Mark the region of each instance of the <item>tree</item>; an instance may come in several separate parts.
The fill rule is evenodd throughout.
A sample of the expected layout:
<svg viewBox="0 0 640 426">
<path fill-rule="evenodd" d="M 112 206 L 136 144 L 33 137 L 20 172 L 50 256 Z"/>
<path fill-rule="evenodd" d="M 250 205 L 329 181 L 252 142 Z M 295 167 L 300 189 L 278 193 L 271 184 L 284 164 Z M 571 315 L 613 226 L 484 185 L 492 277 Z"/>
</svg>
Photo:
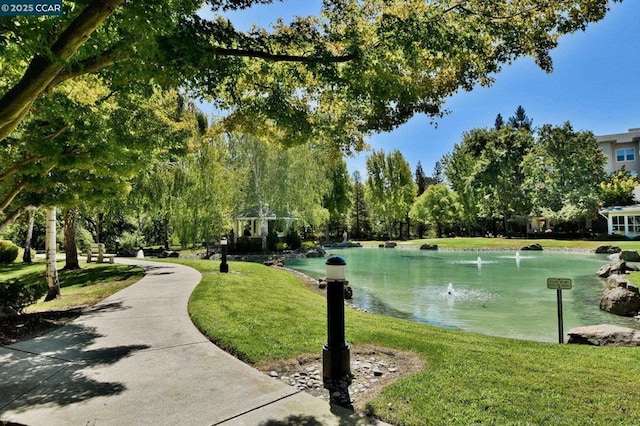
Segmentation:
<svg viewBox="0 0 640 426">
<path fill-rule="evenodd" d="M 444 227 L 453 223 L 456 217 L 457 206 L 455 194 L 449 190 L 445 184 L 439 183 L 429 187 L 425 193 L 418 197 L 412 206 L 409 214 L 413 219 L 436 225 L 437 237 L 442 238 Z"/>
<path fill-rule="evenodd" d="M 396 150 L 389 154 L 385 154 L 383 150 L 375 151 L 367 158 L 366 165 L 368 177 L 367 182 L 369 201 L 374 214 L 383 219 L 387 236 L 392 238 L 392 228 L 395 223 L 404 220 L 414 200 L 416 190 L 409 165 L 400 152 Z"/>
<path fill-rule="evenodd" d="M 500 130 L 504 125 L 504 121 L 502 115 L 499 113 L 496 117 L 494 125 L 494 129 L 496 130 Z"/>
<path fill-rule="evenodd" d="M 633 175 L 623 167 L 622 169 L 612 172 L 600 185 L 603 206 L 625 206 L 635 204 L 635 196 L 634 192 L 636 187 L 640 186 L 640 180 L 637 175 Z"/>
<path fill-rule="evenodd" d="M 419 160 L 416 167 L 415 176 L 415 182 L 417 189 L 417 196 L 418 196 L 425 192 L 428 186 L 428 181 L 426 176 L 424 172 L 420 161 Z"/>
<path fill-rule="evenodd" d="M 28 264 L 32 263 L 31 252 L 32 241 L 34 224 L 35 220 L 35 211 L 30 211 L 28 215 L 28 221 L 26 235 L 24 241 L 25 241 L 24 245 L 23 262 Z"/>
<path fill-rule="evenodd" d="M 434 165 L 434 169 L 432 181 L 437 184 L 439 183 L 443 183 L 444 181 L 444 174 L 442 164 L 440 161 L 436 161 Z"/>
<path fill-rule="evenodd" d="M 527 177 L 524 186 L 532 198 L 534 211 L 552 220 L 563 222 L 592 218 L 596 213 L 600 198 L 600 184 L 605 178 L 604 168 L 606 160 L 602 151 L 591 132 L 574 131 L 570 123 L 559 126 L 545 125 L 540 128 L 534 148 L 526 157 L 523 163 L 524 172 Z"/>
<path fill-rule="evenodd" d="M 532 126 L 533 120 L 528 117 L 523 107 L 519 105 L 514 116 L 510 117 L 507 122 L 508 125 L 514 128 L 519 129 L 524 129 L 530 132 L 533 130 Z M 501 130 L 497 126 L 496 124 L 496 130 Z"/>
<path fill-rule="evenodd" d="M 502 218 L 504 235 L 511 236 L 510 219 L 513 215 L 529 215 L 529 198 L 522 188 L 524 177 L 521 167 L 521 163 L 533 144 L 532 133 L 524 128 L 519 129 L 509 126 L 504 126 L 500 130 L 480 129 L 474 129 L 464 134 L 461 151 L 463 155 L 470 155 L 469 159 L 461 160 L 459 171 L 465 170 L 471 161 L 472 168 L 464 179 L 468 179 L 468 184 L 477 194 L 475 198 L 479 203 L 481 210 L 480 215 L 485 216 Z M 456 189 L 461 189 L 466 185 L 458 183 Z"/>
<path fill-rule="evenodd" d="M 189 94 L 210 99 L 222 111 L 231 111 L 223 122 L 227 128 L 265 137 L 276 126 L 281 143 L 293 145 L 314 140 L 330 140 L 346 152 L 363 148 L 365 136 L 371 132 L 392 129 L 419 112 L 435 117 L 442 115 L 442 103 L 460 89 L 470 90 L 476 85 L 490 85 L 499 69 L 519 56 L 532 55 L 543 70 L 553 70 L 549 53 L 562 35 L 581 29 L 603 18 L 609 8 L 608 0 L 591 0 L 587 9 L 581 0 L 541 2 L 504 0 L 493 2 L 470 0 L 452 5 L 413 1 L 387 3 L 376 0 L 357 2 L 342 0 L 324 2 L 322 16 L 299 18 L 289 25 L 277 24 L 272 31 L 257 29 L 242 33 L 220 14 L 262 3 L 266 0 L 209 0 L 214 19 L 209 20 L 197 15 L 202 1 L 188 0 L 155 3 L 94 0 L 68 8 L 60 18 L 13 17 L 3 20 L 2 71 L 0 78 L 0 144 L 5 170 L 0 172 L 0 210 L 5 224 L 45 201 L 29 204 L 25 197 L 12 207 L 25 188 L 46 180 L 52 185 L 58 184 L 46 167 L 60 168 L 60 160 L 80 156 L 100 158 L 108 144 L 94 145 L 76 152 L 74 145 L 53 149 L 53 157 L 46 152 L 47 144 L 69 128 L 69 122 L 51 115 L 42 129 L 40 116 L 60 95 L 59 88 L 74 89 L 77 83 L 99 79 L 106 88 L 103 99 L 140 97 L 147 98 L 158 88 L 181 88 Z M 15 140 L 28 147 L 39 145 L 38 154 L 27 157 L 14 151 Z M 18 179 L 13 170 L 40 166 L 41 170 L 29 179 Z M 67 117 L 73 116 L 73 108 L 66 107 Z M 88 106 L 79 102 L 80 113 Z"/>
<path fill-rule="evenodd" d="M 60 284 L 57 270 L 56 259 L 57 255 L 56 232 L 56 206 L 47 207 L 46 224 L 45 252 L 46 262 L 46 279 L 48 290 L 44 301 L 49 301 L 54 299 L 60 297 Z"/>
<path fill-rule="evenodd" d="M 469 236 L 471 236 L 473 231 L 478 225 L 479 220 L 485 218 L 486 220 L 486 215 L 481 214 L 481 206 L 484 200 L 481 191 L 476 187 L 476 183 L 474 179 L 474 170 L 476 159 L 468 150 L 463 137 L 463 142 L 459 144 L 455 144 L 452 153 L 445 155 L 442 160 L 443 165 L 449 186 L 457 196 L 458 205 L 459 211 L 458 216 L 463 222 Z"/>
<path fill-rule="evenodd" d="M 154 80 L 166 86 L 196 88 L 203 95 L 212 97 L 221 108 L 235 106 L 233 116 L 271 119 L 294 140 L 309 139 L 318 129 L 329 130 L 344 144 L 362 143 L 356 132 L 340 132 L 353 123 L 361 131 L 388 130 L 408 120 L 415 112 L 438 116 L 445 100 L 459 89 L 471 90 L 476 84 L 489 85 L 502 65 L 524 55 L 532 56 L 543 70 L 552 71 L 550 53 L 561 36 L 583 28 L 603 18 L 609 7 L 609 0 L 591 0 L 587 8 L 581 0 L 538 2 L 530 0 L 515 2 L 504 0 L 491 2 L 471 0 L 454 4 L 414 1 L 383 3 L 373 0 L 358 2 L 324 1 L 322 17 L 299 18 L 289 26 L 279 23 L 271 33 L 257 28 L 247 33 L 238 32 L 229 21 L 219 16 L 221 12 L 246 8 L 266 0 L 207 0 L 216 19 L 209 21 L 195 15 L 201 1 L 181 0 L 169 4 L 112 0 L 94 0 L 67 10 L 59 19 L 13 18 L 4 21 L 3 56 L 12 69 L 3 74 L 0 95 L 0 141 L 5 141 L 27 116 L 36 101 L 55 86 L 91 72 L 108 76 L 113 91 L 135 90 L 136 82 Z"/>
<path fill-rule="evenodd" d="M 65 263 L 64 270 L 75 270 L 80 269 L 76 241 L 76 232 L 78 209 L 75 207 L 66 209 L 64 223 L 64 235 Z"/>
<path fill-rule="evenodd" d="M 270 213 L 281 217 L 298 218 L 298 224 L 320 226 L 325 225 L 329 219 L 329 212 L 323 205 L 324 198 L 331 188 L 331 183 L 328 178 L 326 165 L 331 163 L 333 153 L 323 150 L 321 144 L 310 144 L 287 148 L 283 148 L 279 141 L 249 134 L 227 134 L 231 160 L 235 178 L 241 190 L 234 213 L 238 214 L 248 211 L 256 211 L 262 224 L 267 224 L 265 219 Z M 262 229 L 263 248 L 266 248 L 267 229 Z M 289 224 L 285 224 L 285 230 L 289 229 Z"/>
<path fill-rule="evenodd" d="M 330 189 L 324 197 L 323 205 L 328 211 L 330 215 L 330 221 L 327 226 L 326 239 L 329 240 L 330 226 L 331 223 L 335 224 L 334 228 L 341 236 L 346 227 L 346 216 L 351 206 L 351 198 L 352 186 L 350 180 L 346 162 L 342 160 L 333 164 L 328 164 L 327 171 L 330 184 Z"/>
<path fill-rule="evenodd" d="M 355 171 L 353 174 L 353 199 L 351 213 L 351 230 L 353 236 L 358 239 L 369 237 L 371 232 L 371 227 L 368 207 L 365 195 L 366 189 L 364 185 L 359 171 Z"/>
</svg>

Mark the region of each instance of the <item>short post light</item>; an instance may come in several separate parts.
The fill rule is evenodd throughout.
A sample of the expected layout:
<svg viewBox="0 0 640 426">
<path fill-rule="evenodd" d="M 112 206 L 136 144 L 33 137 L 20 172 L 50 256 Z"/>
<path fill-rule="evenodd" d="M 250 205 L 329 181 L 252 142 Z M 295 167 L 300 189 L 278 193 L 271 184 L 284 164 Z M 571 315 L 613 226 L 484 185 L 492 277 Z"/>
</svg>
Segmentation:
<svg viewBox="0 0 640 426">
<path fill-rule="evenodd" d="M 345 277 L 346 261 L 340 256 L 330 256 L 326 262 L 327 300 L 327 320 L 328 338 L 327 342 L 323 347 L 323 383 L 325 388 L 330 391 L 330 402 L 344 407 L 352 407 L 348 391 L 348 387 L 352 380 L 350 369 L 350 351 L 349 346 L 345 341 L 344 287 L 346 282 Z"/>
<path fill-rule="evenodd" d="M 229 267 L 227 261 L 227 239 L 226 237 L 222 237 L 220 241 L 221 248 L 222 254 L 222 260 L 220 266 L 220 272 L 223 273 L 228 273 L 229 269 Z"/>
</svg>

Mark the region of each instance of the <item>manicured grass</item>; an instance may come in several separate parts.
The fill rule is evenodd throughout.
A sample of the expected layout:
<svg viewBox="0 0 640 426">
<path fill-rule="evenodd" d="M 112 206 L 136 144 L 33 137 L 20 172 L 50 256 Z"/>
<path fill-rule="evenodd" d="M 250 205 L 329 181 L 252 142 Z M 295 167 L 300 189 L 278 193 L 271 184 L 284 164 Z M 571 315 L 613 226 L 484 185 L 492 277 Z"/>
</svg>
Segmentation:
<svg viewBox="0 0 640 426">
<path fill-rule="evenodd" d="M 63 271 L 64 262 L 58 262 L 58 271 L 61 288 L 61 298 L 48 302 L 41 300 L 37 303 L 26 308 L 24 312 L 62 311 L 79 307 L 90 306 L 122 289 L 127 287 L 142 278 L 144 274 L 142 269 L 134 266 L 110 264 L 81 263 L 82 269 L 73 271 Z M 25 283 L 38 282 L 45 282 L 45 263 L 40 261 L 29 265 L 17 263 L 6 265 L 0 265 L 0 275 L 5 279 L 16 278 Z"/>
<path fill-rule="evenodd" d="M 514 238 L 510 239 L 502 238 L 469 238 L 457 237 L 455 238 L 448 238 L 420 239 L 405 241 L 396 241 L 399 246 L 418 247 L 423 244 L 435 244 L 444 249 L 495 249 L 518 248 L 532 244 L 540 244 L 543 248 L 568 249 L 579 249 L 592 250 L 602 245 L 614 245 L 626 250 L 640 250 L 640 241 L 607 241 L 573 240 L 533 239 L 524 239 Z M 376 246 L 384 242 L 374 241 L 363 241 L 362 246 Z"/>
<path fill-rule="evenodd" d="M 595 347 L 553 344 L 512 340 L 443 329 L 418 323 L 346 309 L 346 337 L 352 346 L 370 344 L 413 351 L 423 358 L 426 366 L 419 373 L 406 377 L 384 389 L 382 393 L 368 404 L 370 412 L 394 425 L 538 424 L 543 425 L 640 424 L 640 367 L 640 352 L 632 348 Z M 189 310 L 194 322 L 212 340 L 244 361 L 255 363 L 267 360 L 290 359 L 303 354 L 319 354 L 326 339 L 326 303 L 323 297 L 309 291 L 294 276 L 283 271 L 253 263 L 231 262 L 229 274 L 218 273 L 219 261 L 178 260 L 203 272 L 203 279 L 191 296 Z M 534 311 L 522 315 L 536 315 Z"/>
</svg>

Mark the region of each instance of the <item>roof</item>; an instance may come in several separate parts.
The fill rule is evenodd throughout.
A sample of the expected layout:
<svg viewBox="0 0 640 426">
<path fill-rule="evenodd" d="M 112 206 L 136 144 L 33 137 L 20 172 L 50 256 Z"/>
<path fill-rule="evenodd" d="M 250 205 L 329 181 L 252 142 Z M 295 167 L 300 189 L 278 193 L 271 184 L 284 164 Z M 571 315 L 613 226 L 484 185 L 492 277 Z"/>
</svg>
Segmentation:
<svg viewBox="0 0 640 426">
<path fill-rule="evenodd" d="M 640 204 L 633 204 L 635 205 L 623 206 L 613 206 L 600 208 L 599 211 L 600 214 L 606 217 L 610 214 L 615 213 L 619 214 L 623 214 L 636 213 L 640 215 Z"/>
<path fill-rule="evenodd" d="M 236 220 L 257 220 L 261 219 L 268 220 L 275 220 L 279 219 L 284 220 L 293 220 L 298 219 L 290 215 L 292 214 L 280 215 L 271 210 L 266 211 L 264 215 L 261 218 L 257 209 L 252 209 L 244 212 L 240 213 L 233 218 Z"/>
<path fill-rule="evenodd" d="M 612 142 L 617 143 L 628 143 L 640 139 L 640 128 L 633 128 L 625 133 L 621 133 L 605 135 L 595 136 L 596 140 L 600 143 Z"/>
</svg>

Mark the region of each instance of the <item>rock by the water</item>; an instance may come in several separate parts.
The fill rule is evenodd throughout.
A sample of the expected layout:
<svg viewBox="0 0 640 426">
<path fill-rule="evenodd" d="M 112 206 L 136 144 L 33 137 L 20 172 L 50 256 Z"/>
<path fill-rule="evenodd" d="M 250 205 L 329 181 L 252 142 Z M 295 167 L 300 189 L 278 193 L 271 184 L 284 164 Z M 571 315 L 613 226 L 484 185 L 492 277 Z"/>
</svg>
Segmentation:
<svg viewBox="0 0 640 426">
<path fill-rule="evenodd" d="M 285 259 L 283 258 L 279 258 L 277 259 L 269 259 L 263 262 L 264 265 L 274 267 L 283 267 L 285 262 Z"/>
<path fill-rule="evenodd" d="M 603 278 L 608 278 L 611 273 L 612 265 L 608 264 L 607 265 L 603 265 L 596 273 L 597 276 Z"/>
<path fill-rule="evenodd" d="M 624 261 L 631 262 L 640 262 L 640 254 L 638 254 L 638 251 L 626 250 L 625 250 L 620 253 L 620 259 Z"/>
<path fill-rule="evenodd" d="M 584 344 L 598 346 L 640 346 L 640 330 L 613 325 L 603 324 L 601 325 L 596 325 L 572 328 L 568 333 L 569 337 L 568 344 Z"/>
<path fill-rule="evenodd" d="M 395 248 L 397 245 L 398 244 L 392 241 L 386 241 L 384 245 L 385 248 Z"/>
<path fill-rule="evenodd" d="M 522 251 L 542 251 L 543 249 L 541 245 L 537 243 L 533 243 L 533 244 L 528 245 L 521 248 Z"/>
<path fill-rule="evenodd" d="M 422 246 L 421 244 L 420 250 L 438 250 L 438 245 L 436 244 L 423 244 Z"/>
<path fill-rule="evenodd" d="M 157 257 L 164 258 L 178 258 L 180 257 L 180 253 L 176 251 L 170 250 L 165 250 Z"/>
<path fill-rule="evenodd" d="M 603 295 L 600 302 L 600 309 L 617 315 L 626 316 L 634 316 L 640 309 L 640 295 L 625 286 L 620 285 L 613 288 L 608 288 Z"/>
<path fill-rule="evenodd" d="M 604 245 L 596 248 L 595 253 L 598 254 L 610 254 L 619 253 L 622 251 L 620 247 L 608 245 Z"/>
<path fill-rule="evenodd" d="M 344 298 L 348 300 L 352 299 L 353 297 L 353 291 L 351 287 L 349 286 L 345 286 L 344 289 Z"/>
</svg>

